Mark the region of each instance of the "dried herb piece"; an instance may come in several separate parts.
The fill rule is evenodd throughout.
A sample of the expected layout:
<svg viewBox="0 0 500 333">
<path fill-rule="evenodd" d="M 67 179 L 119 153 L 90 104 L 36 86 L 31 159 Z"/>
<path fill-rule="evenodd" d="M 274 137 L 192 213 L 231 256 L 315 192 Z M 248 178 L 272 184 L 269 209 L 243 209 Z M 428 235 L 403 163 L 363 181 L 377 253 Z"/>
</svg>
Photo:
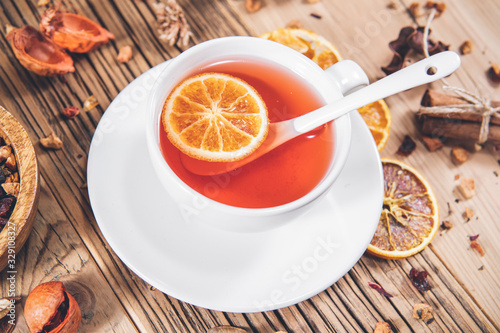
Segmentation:
<svg viewBox="0 0 500 333">
<path fill-rule="evenodd" d="M 434 321 L 433 310 L 431 306 L 425 303 L 417 303 L 414 305 L 413 312 L 413 317 L 417 319 L 419 319 L 425 321 L 427 325 L 433 322 Z"/>
<path fill-rule="evenodd" d="M 393 297 L 393 295 L 389 293 L 379 285 L 375 283 L 369 282 L 368 281 L 368 285 L 373 289 L 377 291 L 382 295 L 386 297 Z"/>
<path fill-rule="evenodd" d="M 413 268 L 411 268 L 409 277 L 412 283 L 419 291 L 424 292 L 429 290 L 433 287 L 431 287 L 427 278 L 428 277 L 428 273 L 424 270 L 423 271 L 419 271 Z"/>
<path fill-rule="evenodd" d="M 405 136 L 399 148 L 398 149 L 397 154 L 403 156 L 409 156 L 416 148 L 416 144 L 415 142 L 410 136 L 406 135 Z"/>
</svg>

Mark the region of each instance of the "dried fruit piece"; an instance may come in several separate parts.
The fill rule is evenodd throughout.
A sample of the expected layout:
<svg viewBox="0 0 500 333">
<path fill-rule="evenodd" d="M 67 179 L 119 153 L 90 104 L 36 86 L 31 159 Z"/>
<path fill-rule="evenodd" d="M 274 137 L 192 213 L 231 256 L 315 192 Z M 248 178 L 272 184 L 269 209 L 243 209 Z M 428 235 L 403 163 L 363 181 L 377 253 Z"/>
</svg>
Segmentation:
<svg viewBox="0 0 500 333">
<path fill-rule="evenodd" d="M 422 292 L 430 290 L 433 287 L 431 287 L 427 278 L 428 274 L 425 270 L 419 271 L 413 268 L 411 268 L 409 277 L 412 283 L 418 290 Z"/>
<path fill-rule="evenodd" d="M 1 185 L 1 186 L 7 195 L 12 196 L 16 198 L 18 197 L 20 185 L 19 183 L 5 183 Z"/>
<path fill-rule="evenodd" d="M 83 106 L 83 111 L 86 112 L 91 110 L 100 104 L 98 102 L 94 95 L 91 95 L 84 101 Z"/>
<path fill-rule="evenodd" d="M 423 135 L 422 140 L 426 148 L 431 152 L 437 151 L 437 150 L 441 149 L 444 145 L 442 141 L 438 138 L 436 137 L 432 137 L 424 136 Z"/>
<path fill-rule="evenodd" d="M 410 136 L 406 135 L 405 136 L 399 148 L 398 149 L 397 154 L 403 156 L 409 156 L 416 148 L 416 144 L 415 142 Z"/>
<path fill-rule="evenodd" d="M 382 295 L 391 298 L 389 297 L 393 297 L 393 295 L 389 293 L 379 285 L 375 283 L 369 282 L 368 281 L 368 285 L 373 289 L 377 291 Z"/>
<path fill-rule="evenodd" d="M 413 312 L 413 317 L 424 321 L 428 324 L 432 323 L 434 321 L 433 310 L 431 306 L 425 303 L 417 303 L 414 305 Z"/>
<path fill-rule="evenodd" d="M 26 321 L 31 333 L 46 332 L 58 332 L 73 333 L 77 331 L 81 321 L 81 312 L 76 301 L 66 290 L 62 282 L 57 281 L 53 281 L 40 284 L 31 291 L 26 300 L 24 311 Z"/>
<path fill-rule="evenodd" d="M 467 208 L 466 206 L 465 211 L 463 214 L 464 218 L 469 219 L 473 217 L 474 215 L 474 211 L 468 207 Z"/>
<path fill-rule="evenodd" d="M 127 45 L 128 46 L 125 46 L 121 47 L 117 56 L 117 61 L 124 63 L 128 62 L 132 57 L 132 47 Z"/>
<path fill-rule="evenodd" d="M 62 114 L 68 118 L 71 119 L 75 118 L 78 114 L 79 114 L 80 110 L 78 107 L 74 106 L 70 106 L 62 110 Z"/>
<path fill-rule="evenodd" d="M 469 156 L 469 153 L 464 148 L 460 147 L 453 147 L 451 151 L 451 157 L 454 164 L 459 165 L 463 164 L 464 163 L 468 160 Z"/>
<path fill-rule="evenodd" d="M 489 69 L 488 72 L 488 76 L 492 82 L 496 83 L 500 83 L 500 67 L 497 63 L 493 63 Z"/>
<path fill-rule="evenodd" d="M 51 76 L 63 74 L 70 72 L 74 72 L 73 61 L 71 57 L 57 46 L 54 42 L 47 38 L 37 30 L 31 26 L 26 26 L 22 28 L 14 28 L 7 34 L 6 39 L 10 41 L 14 54 L 21 64 L 23 66 L 29 70 L 39 75 L 46 76 Z"/>
<path fill-rule="evenodd" d="M 245 0 L 245 8 L 246 8 L 248 12 L 252 13 L 257 11 L 261 9 L 262 5 L 262 4 L 261 0 Z"/>
<path fill-rule="evenodd" d="M 53 131 L 50 135 L 45 138 L 40 139 L 40 142 L 43 147 L 53 149 L 60 149 L 63 147 L 63 143 L 61 139 L 60 138 L 56 136 L 54 132 Z"/>
<path fill-rule="evenodd" d="M 374 333 L 391 333 L 393 332 L 389 323 L 385 322 L 377 322 L 375 328 Z"/>
<path fill-rule="evenodd" d="M 416 2 L 412 2 L 409 7 L 408 9 L 413 17 L 416 18 L 422 15 L 420 4 L 421 3 Z"/>
<path fill-rule="evenodd" d="M 460 183 L 457 187 L 460 193 L 467 199 L 469 199 L 473 197 L 476 193 L 475 188 L 475 184 L 474 179 L 470 178 L 462 178 Z"/>
<path fill-rule="evenodd" d="M 480 255 L 481 257 L 485 255 L 485 253 L 481 245 L 477 242 L 477 238 L 479 237 L 479 233 L 478 235 L 472 236 L 469 237 L 471 242 L 470 244 L 471 248 L 475 249 Z"/>
<path fill-rule="evenodd" d="M 466 40 L 461 44 L 460 49 L 461 54 L 463 55 L 471 53 L 473 49 L 473 45 L 471 41 L 470 40 Z"/>
<path fill-rule="evenodd" d="M 95 22 L 83 16 L 59 10 L 57 6 L 48 9 L 41 15 L 40 26 L 41 31 L 60 47 L 76 53 L 85 53 L 91 51 L 115 38 L 113 34 Z"/>
</svg>

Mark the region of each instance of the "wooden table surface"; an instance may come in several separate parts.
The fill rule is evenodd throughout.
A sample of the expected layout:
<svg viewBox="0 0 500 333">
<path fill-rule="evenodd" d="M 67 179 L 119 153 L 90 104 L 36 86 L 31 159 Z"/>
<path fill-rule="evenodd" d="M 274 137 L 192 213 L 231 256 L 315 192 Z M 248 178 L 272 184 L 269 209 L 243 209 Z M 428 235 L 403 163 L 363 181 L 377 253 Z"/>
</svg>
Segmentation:
<svg viewBox="0 0 500 333">
<path fill-rule="evenodd" d="M 99 22 L 117 36 L 114 41 L 88 54 L 74 56 L 76 71 L 61 78 L 36 76 L 20 65 L 5 38 L 4 25 L 37 25 L 44 7 L 37 7 L 37 0 L 1 0 L 0 5 L 0 104 L 12 113 L 25 127 L 35 145 L 41 172 L 41 189 L 39 207 L 33 230 L 26 244 L 17 256 L 16 293 L 23 298 L 16 310 L 17 322 L 16 332 L 28 332 L 23 313 L 24 299 L 34 287 L 45 281 L 62 280 L 81 306 L 82 320 L 79 332 L 204 332 L 213 327 L 227 325 L 257 332 L 348 332 L 373 331 L 377 322 L 387 321 L 396 332 L 489 332 L 500 331 L 500 214 L 499 159 L 488 145 L 482 150 L 472 153 L 467 162 L 457 167 L 450 159 L 451 145 L 430 153 L 421 142 L 414 115 L 426 87 L 420 87 L 386 99 L 393 117 L 390 140 L 380 156 L 397 158 L 415 167 L 428 179 L 438 197 L 442 218 L 453 222 L 454 228 L 443 234 L 439 234 L 423 252 L 407 259 L 395 261 L 379 259 L 365 254 L 347 274 L 323 292 L 299 304 L 273 311 L 252 313 L 226 313 L 197 307 L 168 296 L 152 287 L 127 268 L 107 243 L 96 222 L 89 201 L 86 185 L 86 167 L 88 151 L 96 126 L 109 104 L 126 85 L 148 69 L 179 54 L 182 50 L 178 47 L 161 45 L 154 33 L 155 16 L 148 1 L 90 0 L 71 0 L 65 1 L 81 13 Z M 384 76 L 380 68 L 393 58 L 388 45 L 405 25 L 425 24 L 427 16 L 412 17 L 408 11 L 411 0 L 395 0 L 393 9 L 388 7 L 390 1 L 348 0 L 323 0 L 313 4 L 300 0 L 263 0 L 264 6 L 255 13 L 247 12 L 243 0 L 179 0 L 193 31 L 195 43 L 218 37 L 234 35 L 257 35 L 284 26 L 292 20 L 300 21 L 303 27 L 319 33 L 335 44 L 343 56 L 359 63 L 372 81 Z M 467 89 L 486 98 L 500 99 L 500 88 L 487 79 L 486 73 L 492 62 L 500 62 L 499 24 L 500 0 L 467 1 L 448 1 L 445 13 L 432 22 L 432 38 L 443 41 L 456 51 L 466 38 L 473 42 L 473 53 L 462 56 L 462 67 L 447 80 L 450 84 Z M 71 120 L 62 117 L 60 111 L 70 105 L 81 106 L 89 95 L 95 95 L 99 103 L 98 107 Z M 432 290 L 422 293 L 412 286 L 408 277 L 411 268 L 428 271 Z M 476 181 L 477 195 L 465 201 L 456 189 L 456 175 L 472 178 Z M 412 316 L 413 305 L 419 302 L 429 303 L 434 308 L 436 321 L 428 325 Z M 44 150 L 38 141 L 53 131 L 63 139 L 63 150 Z M 405 135 L 410 135 L 417 143 L 417 149 L 407 158 L 395 154 Z M 134 56 L 126 65 L 116 62 L 117 51 L 123 45 L 132 45 Z M 485 252 L 484 258 L 471 248 L 468 236 L 477 234 Z M 395 296 L 387 299 L 368 286 L 368 281 L 377 283 Z M 7 274 L 4 270 L 0 275 L 0 296 L 8 291 Z M 467 206 L 476 213 L 468 224 L 462 215 Z M 432 84 L 432 89 L 441 90 L 442 82 Z"/>
</svg>

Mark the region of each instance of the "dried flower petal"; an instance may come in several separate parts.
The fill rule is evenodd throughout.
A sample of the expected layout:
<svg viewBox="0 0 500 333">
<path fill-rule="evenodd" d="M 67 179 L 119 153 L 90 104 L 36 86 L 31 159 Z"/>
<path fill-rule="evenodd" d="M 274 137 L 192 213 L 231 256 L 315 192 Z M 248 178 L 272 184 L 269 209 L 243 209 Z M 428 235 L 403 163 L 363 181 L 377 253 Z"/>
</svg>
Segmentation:
<svg viewBox="0 0 500 333">
<path fill-rule="evenodd" d="M 415 142 L 410 136 L 406 135 L 405 136 L 403 140 L 403 141 L 398 149 L 397 154 L 404 156 L 409 156 L 416 148 L 416 144 Z"/>
<path fill-rule="evenodd" d="M 132 57 L 132 50 L 131 46 L 127 46 L 129 45 L 121 47 L 117 56 L 117 61 L 124 63 L 128 62 Z"/>
<path fill-rule="evenodd" d="M 71 119 L 75 118 L 78 114 L 79 114 L 80 110 L 78 107 L 74 106 L 70 106 L 62 110 L 62 114 L 68 118 Z"/>
<path fill-rule="evenodd" d="M 471 53 L 473 49 L 473 45 L 471 41 L 470 40 L 466 40 L 461 44 L 460 49 L 461 54 L 463 55 Z"/>
<path fill-rule="evenodd" d="M 480 256 L 484 256 L 485 253 L 482 247 L 477 241 L 478 240 L 472 240 L 470 244 L 471 248 L 475 249 L 480 255 Z"/>
<path fill-rule="evenodd" d="M 43 147 L 51 149 L 60 149 L 63 147 L 63 143 L 61 139 L 60 138 L 56 136 L 54 132 L 53 131 L 50 135 L 45 138 L 40 139 L 40 143 Z"/>
<path fill-rule="evenodd" d="M 193 36 L 182 9 L 176 0 L 158 0 L 152 4 L 156 16 L 157 32 L 159 40 L 166 43 L 171 46 L 180 41 L 181 46 L 188 46 L 190 40 Z"/>
<path fill-rule="evenodd" d="M 91 110 L 100 104 L 97 101 L 97 100 L 94 95 L 91 95 L 84 101 L 83 106 L 83 111 L 86 112 Z"/>
<path fill-rule="evenodd" d="M 430 290 L 433 287 L 431 287 L 427 278 L 428 277 L 428 273 L 424 270 L 419 272 L 419 271 L 413 268 L 411 268 L 409 277 L 412 283 L 418 290 L 422 292 Z"/>
<path fill-rule="evenodd" d="M 479 234 L 475 235 L 469 236 L 469 240 L 472 241 L 478 240 L 477 239 L 479 236 Z"/>
<path fill-rule="evenodd" d="M 394 296 L 392 295 L 386 291 L 379 285 L 375 283 L 369 282 L 368 281 L 368 285 L 373 289 L 377 291 L 382 295 L 390 298 Z"/>
</svg>

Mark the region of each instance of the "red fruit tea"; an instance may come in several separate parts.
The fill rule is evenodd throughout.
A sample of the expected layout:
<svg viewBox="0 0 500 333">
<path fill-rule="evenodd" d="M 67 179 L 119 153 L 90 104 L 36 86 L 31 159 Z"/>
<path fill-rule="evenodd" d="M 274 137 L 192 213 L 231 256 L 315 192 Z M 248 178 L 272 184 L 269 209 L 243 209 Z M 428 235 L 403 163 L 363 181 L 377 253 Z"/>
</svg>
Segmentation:
<svg viewBox="0 0 500 333">
<path fill-rule="evenodd" d="M 264 208 L 282 205 L 298 199 L 310 192 L 325 176 L 330 166 L 333 156 L 333 134 L 329 123 L 288 142 L 248 164 L 231 172 L 215 176 L 201 176 L 193 174 L 185 169 L 181 162 L 181 152 L 170 143 L 160 122 L 160 148 L 166 161 L 179 178 L 196 191 L 213 200 L 232 206 L 247 208 Z M 207 72 L 216 72 L 229 74 L 243 79 L 257 90 L 267 105 L 270 123 L 290 119 L 314 110 L 324 105 L 324 100 L 296 74 L 286 69 L 260 61 L 239 59 L 217 62 L 204 67 L 192 75 Z"/>
</svg>

